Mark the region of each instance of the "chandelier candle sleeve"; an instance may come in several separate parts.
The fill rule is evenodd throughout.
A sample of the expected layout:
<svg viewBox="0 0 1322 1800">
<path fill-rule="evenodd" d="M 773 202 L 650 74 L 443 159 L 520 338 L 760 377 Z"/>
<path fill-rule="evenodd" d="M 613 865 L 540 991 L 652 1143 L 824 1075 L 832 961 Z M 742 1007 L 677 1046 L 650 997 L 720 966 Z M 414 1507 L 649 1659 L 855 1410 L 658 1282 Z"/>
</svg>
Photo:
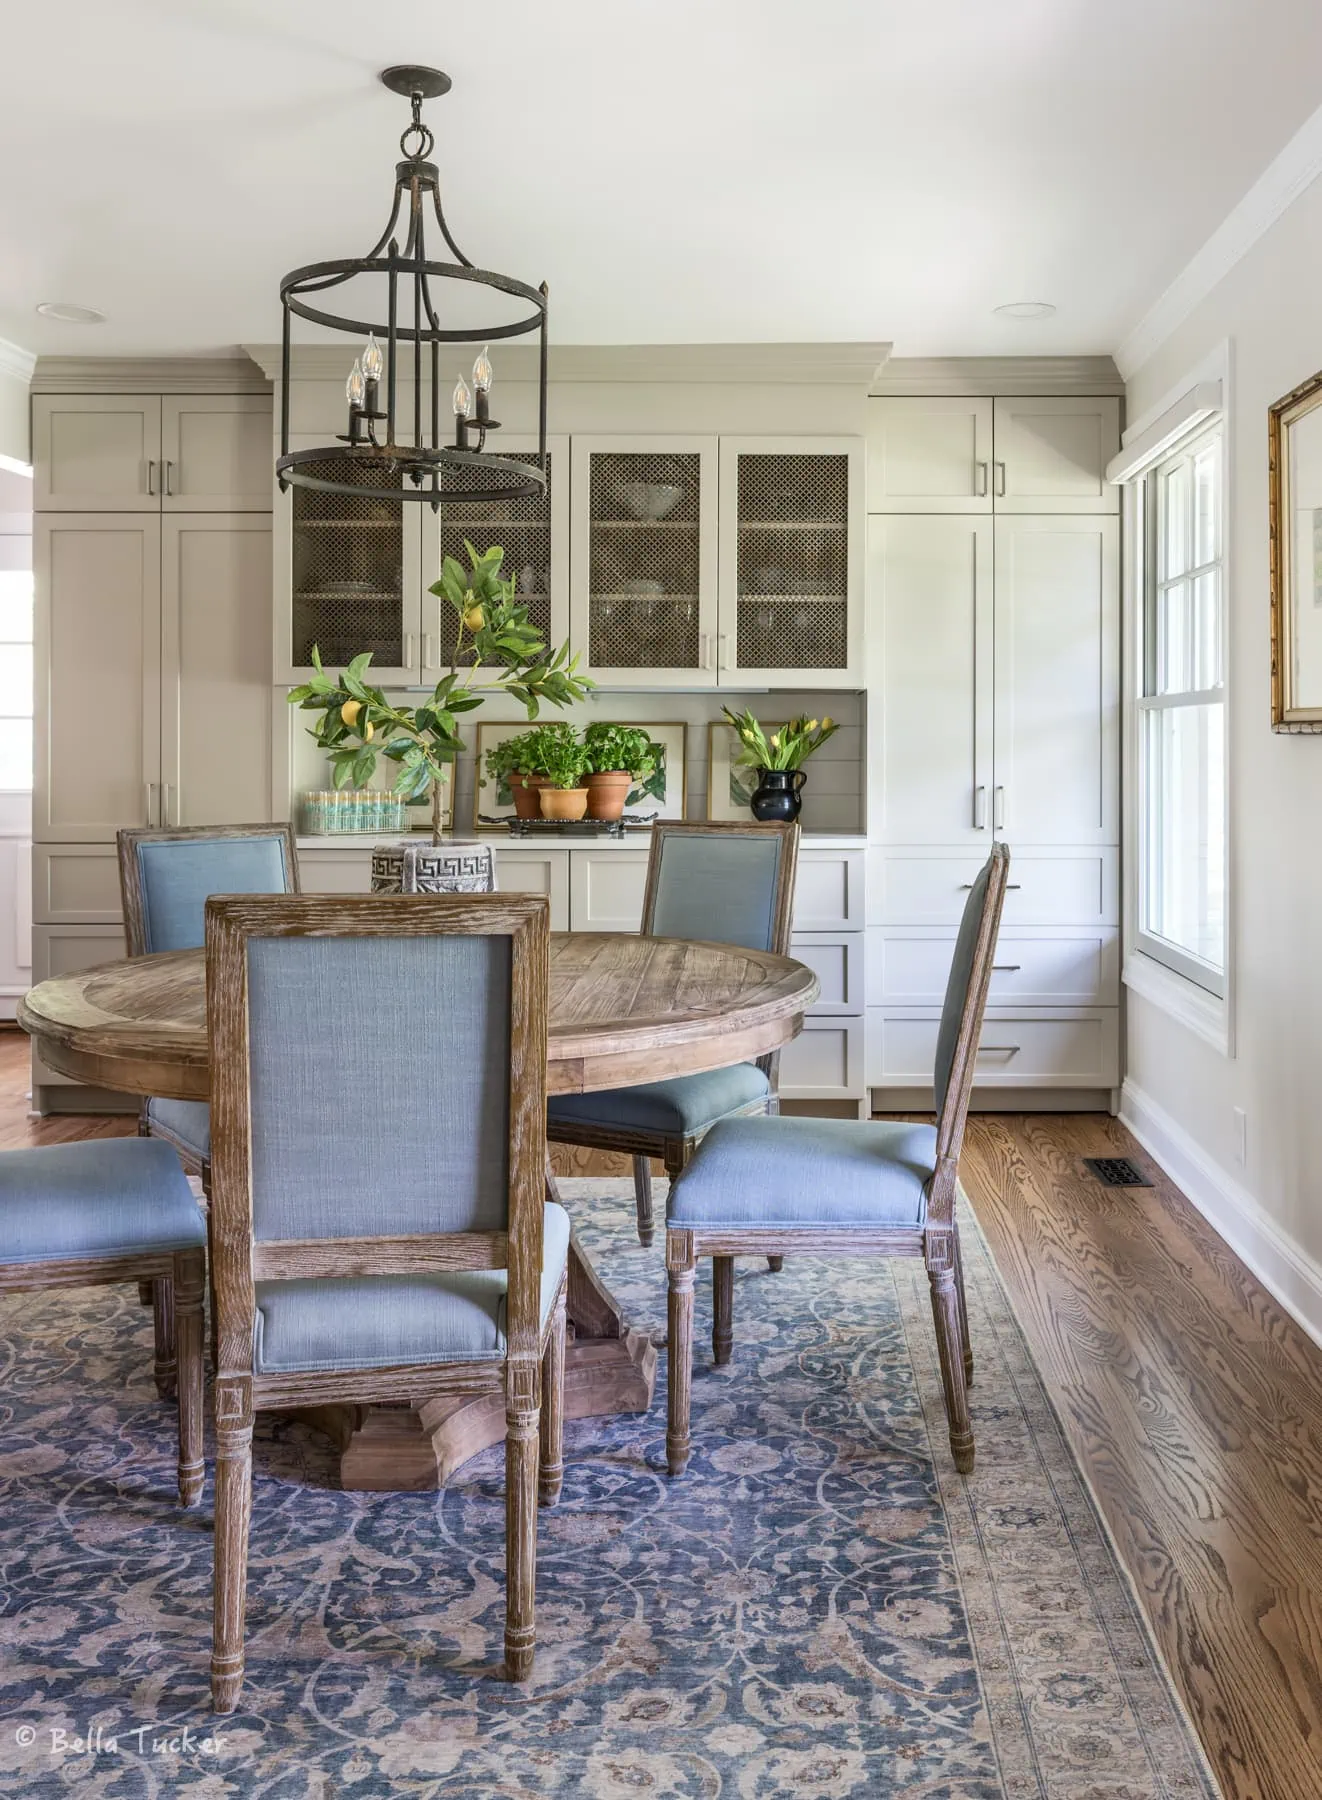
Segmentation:
<svg viewBox="0 0 1322 1800">
<path fill-rule="evenodd" d="M 477 266 L 460 250 L 443 210 L 432 132 L 422 121 L 423 101 L 449 92 L 450 78 L 438 70 L 411 65 L 384 70 L 382 83 L 410 101 L 412 117 L 400 139 L 392 208 L 383 233 L 365 256 L 310 263 L 289 273 L 280 284 L 283 317 L 280 452 L 275 466 L 282 491 L 293 485 L 353 497 L 369 485 L 375 496 L 431 504 L 505 502 L 545 492 L 548 289 Z M 294 319 L 365 341 L 348 379 L 349 429 L 329 446 L 290 448 L 291 335 Z M 538 462 L 495 451 L 488 441 L 501 425 L 490 416 L 491 342 L 534 335 L 538 344 Z M 442 437 L 442 349 L 448 346 L 482 346 L 473 364 L 473 391 L 461 375 L 453 394 L 454 441 Z M 341 293 L 356 315 L 370 308 L 371 318 L 329 312 L 329 298 Z M 428 251 L 428 224 L 440 236 L 443 257 Z"/>
</svg>

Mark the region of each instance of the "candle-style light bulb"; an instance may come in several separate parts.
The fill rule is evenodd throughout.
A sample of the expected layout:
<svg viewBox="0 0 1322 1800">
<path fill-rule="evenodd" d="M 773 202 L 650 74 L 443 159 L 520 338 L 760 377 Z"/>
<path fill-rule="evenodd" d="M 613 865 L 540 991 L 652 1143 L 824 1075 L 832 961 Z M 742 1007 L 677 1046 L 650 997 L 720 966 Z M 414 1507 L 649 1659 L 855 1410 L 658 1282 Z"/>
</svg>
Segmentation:
<svg viewBox="0 0 1322 1800">
<path fill-rule="evenodd" d="M 478 392 L 485 393 L 490 391 L 493 380 L 493 369 L 487 353 L 486 345 L 473 364 L 472 374 L 474 385 Z"/>
<path fill-rule="evenodd" d="M 359 361 L 355 360 L 350 374 L 346 382 L 346 395 L 351 407 L 362 407 L 365 395 L 365 384 L 364 373 Z"/>
<path fill-rule="evenodd" d="M 453 410 L 456 416 L 467 418 L 470 414 L 472 406 L 472 395 L 464 378 L 461 373 L 456 383 L 453 393 L 452 400 Z"/>
<path fill-rule="evenodd" d="M 384 361 L 383 355 L 373 333 L 369 333 L 369 339 L 361 357 L 361 365 L 363 374 L 368 381 L 379 381 L 383 371 Z"/>
</svg>

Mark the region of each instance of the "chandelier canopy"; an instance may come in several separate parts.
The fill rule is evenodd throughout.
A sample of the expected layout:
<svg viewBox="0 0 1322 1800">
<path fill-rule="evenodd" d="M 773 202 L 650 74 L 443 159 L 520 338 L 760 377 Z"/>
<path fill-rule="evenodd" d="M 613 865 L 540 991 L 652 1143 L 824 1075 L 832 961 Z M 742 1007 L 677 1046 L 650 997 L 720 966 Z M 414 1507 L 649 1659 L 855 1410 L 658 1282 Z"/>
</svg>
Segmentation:
<svg viewBox="0 0 1322 1800">
<path fill-rule="evenodd" d="M 439 70 L 407 64 L 386 69 L 379 78 L 389 89 L 411 100 L 412 120 L 401 135 L 392 211 L 380 238 L 365 257 L 318 262 L 293 270 L 279 284 L 283 312 L 281 451 L 275 467 L 282 490 L 292 485 L 333 493 L 359 494 L 369 484 L 376 495 L 429 503 L 435 511 L 445 500 L 505 501 L 545 490 L 548 288 L 476 267 L 460 250 L 444 217 L 431 131 L 421 121 L 422 102 L 449 92 L 451 79 Z M 290 359 L 292 315 L 360 340 L 346 383 L 348 429 L 330 446 L 290 450 Z M 538 463 L 488 450 L 488 436 L 500 427 L 489 411 L 494 372 L 488 349 L 493 342 L 535 334 L 539 338 Z M 482 345 L 472 367 L 471 388 L 462 371 L 448 397 L 441 399 L 452 373 L 441 358 L 444 345 Z M 359 318 L 326 311 L 319 297 L 351 286 Z M 431 215 L 453 262 L 430 260 L 425 237 Z M 463 310 L 477 299 L 493 315 L 469 322 Z M 407 223 L 402 250 L 397 235 L 406 208 Z"/>
</svg>

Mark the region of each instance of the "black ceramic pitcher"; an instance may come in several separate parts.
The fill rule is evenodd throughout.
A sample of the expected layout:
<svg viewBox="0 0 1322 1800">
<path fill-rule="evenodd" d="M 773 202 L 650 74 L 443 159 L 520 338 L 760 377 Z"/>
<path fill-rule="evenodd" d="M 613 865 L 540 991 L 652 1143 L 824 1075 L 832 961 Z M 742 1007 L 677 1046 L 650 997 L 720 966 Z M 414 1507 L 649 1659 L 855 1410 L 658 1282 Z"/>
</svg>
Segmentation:
<svg viewBox="0 0 1322 1800">
<path fill-rule="evenodd" d="M 802 770 L 771 770 L 763 768 L 758 771 L 759 781 L 750 801 L 750 807 L 755 818 L 763 822 L 790 822 L 798 818 L 801 810 L 801 790 L 806 780 L 806 772 Z"/>
</svg>

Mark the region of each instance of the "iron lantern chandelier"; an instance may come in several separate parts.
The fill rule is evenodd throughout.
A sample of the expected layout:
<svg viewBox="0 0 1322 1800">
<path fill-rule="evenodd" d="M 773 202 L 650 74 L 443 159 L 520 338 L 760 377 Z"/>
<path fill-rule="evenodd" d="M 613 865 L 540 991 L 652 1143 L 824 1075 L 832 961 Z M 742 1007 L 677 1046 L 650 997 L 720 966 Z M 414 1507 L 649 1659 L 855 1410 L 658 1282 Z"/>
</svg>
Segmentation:
<svg viewBox="0 0 1322 1800">
<path fill-rule="evenodd" d="M 370 485 L 374 496 L 429 503 L 435 511 L 450 498 L 494 503 L 545 492 L 548 289 L 476 267 L 457 246 L 443 213 L 437 166 L 429 160 L 435 140 L 421 118 L 422 102 L 448 92 L 452 80 L 439 70 L 407 64 L 386 69 L 380 78 L 387 88 L 410 99 L 413 118 L 401 136 L 392 211 L 385 230 L 366 257 L 310 263 L 287 274 L 279 285 L 283 312 L 280 454 L 275 465 L 281 491 L 292 485 L 325 493 L 359 495 Z M 330 446 L 290 450 L 291 319 L 293 315 L 363 341 L 346 383 L 348 429 Z M 538 453 L 542 465 L 487 450 L 488 435 L 500 429 L 489 408 L 494 371 L 487 351 L 491 342 L 538 333 L 539 340 Z M 363 320 L 326 311 L 318 297 L 359 279 L 375 282 L 385 316 Z M 532 306 L 510 306 L 515 318 L 476 325 L 458 322 L 463 298 L 486 292 Z M 442 365 L 442 346 L 481 344 L 469 384 L 462 373 L 444 404 L 441 395 L 451 373 Z M 429 210 L 454 261 L 430 260 L 425 242 Z M 396 230 L 407 207 L 407 229 L 401 251 Z"/>
</svg>

